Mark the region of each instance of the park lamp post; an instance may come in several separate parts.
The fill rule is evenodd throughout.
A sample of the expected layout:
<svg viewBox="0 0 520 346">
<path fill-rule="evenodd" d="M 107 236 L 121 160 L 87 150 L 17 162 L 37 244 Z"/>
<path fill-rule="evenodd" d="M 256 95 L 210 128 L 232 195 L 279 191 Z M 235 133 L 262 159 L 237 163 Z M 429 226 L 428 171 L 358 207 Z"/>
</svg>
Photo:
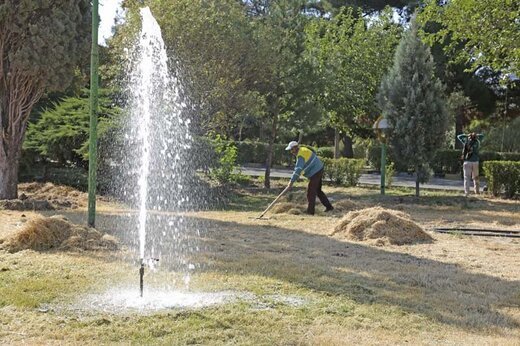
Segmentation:
<svg viewBox="0 0 520 346">
<path fill-rule="evenodd" d="M 98 62 L 99 58 L 98 51 L 98 29 L 99 25 L 98 0 L 92 0 L 92 37 L 91 56 L 90 91 L 90 127 L 89 150 L 89 165 L 88 188 L 88 224 L 91 228 L 95 226 L 96 192 L 97 151 L 97 127 L 98 105 Z"/>
<path fill-rule="evenodd" d="M 376 121 L 373 126 L 373 128 L 376 132 L 378 138 L 381 144 L 381 174 L 380 187 L 381 195 L 385 195 L 385 186 L 386 164 L 386 133 L 390 127 L 389 126 L 387 119 L 382 116 L 380 116 Z"/>
</svg>

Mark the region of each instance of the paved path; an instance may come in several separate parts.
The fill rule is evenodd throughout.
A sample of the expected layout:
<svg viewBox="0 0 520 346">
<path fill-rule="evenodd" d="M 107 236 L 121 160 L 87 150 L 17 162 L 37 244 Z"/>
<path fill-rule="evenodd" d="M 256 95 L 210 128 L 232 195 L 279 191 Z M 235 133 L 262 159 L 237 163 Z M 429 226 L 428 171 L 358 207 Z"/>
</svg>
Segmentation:
<svg viewBox="0 0 520 346">
<path fill-rule="evenodd" d="M 454 190 L 463 191 L 463 179 L 455 180 L 432 177 L 428 183 L 419 185 L 421 188 L 447 190 Z M 415 177 L 406 173 L 398 173 L 393 179 L 392 186 L 407 187 L 415 188 Z M 362 184 L 380 186 L 380 174 L 362 174 L 359 183 Z M 245 167 L 241 167 L 243 174 L 251 176 L 263 176 L 265 173 L 265 168 L 244 166 Z M 292 171 L 288 169 L 281 169 L 273 168 L 271 171 L 271 177 L 284 178 L 290 178 Z M 485 186 L 485 182 L 481 180 L 481 186 Z"/>
</svg>

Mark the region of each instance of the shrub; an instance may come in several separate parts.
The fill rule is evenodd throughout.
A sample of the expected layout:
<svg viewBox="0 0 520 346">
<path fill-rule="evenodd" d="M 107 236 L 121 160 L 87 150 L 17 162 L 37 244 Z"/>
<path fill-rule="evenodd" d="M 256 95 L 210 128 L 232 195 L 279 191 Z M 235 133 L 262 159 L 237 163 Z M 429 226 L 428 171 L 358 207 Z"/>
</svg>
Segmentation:
<svg viewBox="0 0 520 346">
<path fill-rule="evenodd" d="M 381 146 L 380 144 L 377 144 L 370 146 L 367 151 L 367 158 L 368 164 L 376 170 L 379 171 L 381 170 Z"/>
<path fill-rule="evenodd" d="M 192 145 L 189 150 L 191 159 L 191 163 L 190 163 L 194 170 L 201 170 L 207 173 L 212 168 L 218 166 L 218 156 L 215 150 L 215 145 L 213 141 L 206 137 L 196 137 L 196 140 L 193 141 Z"/>
<path fill-rule="evenodd" d="M 367 158 L 368 164 L 376 170 L 381 172 L 381 144 L 377 143 L 369 147 L 367 151 Z M 406 164 L 401 162 L 397 159 L 389 146 L 387 146 L 387 154 L 386 158 L 387 164 L 393 161 L 395 171 L 404 172 L 408 172 L 409 168 Z"/>
<path fill-rule="evenodd" d="M 385 166 L 385 186 L 389 188 L 392 186 L 393 181 L 393 177 L 395 173 L 395 167 L 393 162 L 391 162 Z"/>
<path fill-rule="evenodd" d="M 435 157 L 433 167 L 434 172 L 438 174 L 441 173 L 458 173 L 462 171 L 462 161 L 460 160 L 461 150 L 448 149 L 446 150 L 439 150 L 435 153 Z M 520 153 L 503 153 L 491 151 L 481 151 L 479 154 L 481 171 L 483 172 L 483 164 L 487 161 L 520 161 Z"/>
<path fill-rule="evenodd" d="M 211 177 L 221 184 L 225 184 L 235 180 L 236 176 L 234 172 L 236 165 L 237 153 L 237 149 L 234 143 L 225 141 L 218 134 L 214 141 L 215 147 L 215 151 L 218 156 L 218 162 L 217 166 L 211 169 L 210 176 Z"/>
<path fill-rule="evenodd" d="M 351 159 L 343 158 L 337 159 L 323 158 L 319 158 L 324 162 L 325 168 L 324 173 L 326 178 L 330 180 L 334 184 L 338 185 L 351 186 L 355 186 L 358 182 L 361 175 L 364 164 L 364 160 L 356 159 Z"/>
<path fill-rule="evenodd" d="M 488 132 L 485 136 L 483 140 L 483 146 L 489 150 L 493 150 L 498 151 L 502 150 L 510 152 L 520 151 L 520 141 L 518 141 L 518 134 L 520 131 L 520 117 L 516 117 L 515 119 L 508 120 L 507 122 L 501 125 L 495 124 L 495 126 L 491 127 Z"/>
<path fill-rule="evenodd" d="M 480 151 L 479 153 L 479 157 L 480 161 L 498 161 L 502 160 L 502 157 L 500 153 L 499 152 L 489 151 Z"/>
<path fill-rule="evenodd" d="M 326 158 L 330 158 L 330 159 L 334 158 L 334 147 L 321 147 L 316 150 L 317 155 L 320 157 Z"/>
<path fill-rule="evenodd" d="M 520 152 L 502 152 L 501 154 L 500 152 L 501 160 L 506 161 L 520 161 Z"/>
<path fill-rule="evenodd" d="M 488 161 L 484 163 L 484 173 L 488 183 L 488 187 L 495 197 L 504 192 L 506 198 L 512 198 L 515 194 L 520 193 L 520 162 L 516 161 Z"/>
<path fill-rule="evenodd" d="M 461 152 L 460 150 L 437 150 L 434 155 L 433 169 L 434 173 L 439 174 L 443 174 L 447 173 L 454 174 L 461 172 L 462 166 L 462 161 L 460 160 Z"/>
<path fill-rule="evenodd" d="M 254 163 L 265 164 L 267 157 L 268 147 L 268 143 L 261 142 L 243 141 L 236 141 L 235 144 L 237 148 L 237 163 L 241 164 L 250 163 Z M 273 151 L 272 165 L 287 165 L 291 160 L 290 154 L 285 151 L 285 144 L 274 144 Z"/>
</svg>

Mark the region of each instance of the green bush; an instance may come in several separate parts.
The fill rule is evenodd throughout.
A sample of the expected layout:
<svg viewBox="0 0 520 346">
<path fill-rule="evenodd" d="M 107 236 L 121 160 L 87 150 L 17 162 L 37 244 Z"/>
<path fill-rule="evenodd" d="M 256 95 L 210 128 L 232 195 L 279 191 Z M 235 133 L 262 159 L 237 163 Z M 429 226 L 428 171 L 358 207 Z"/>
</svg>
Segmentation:
<svg viewBox="0 0 520 346">
<path fill-rule="evenodd" d="M 370 146 L 367 151 L 367 160 L 368 164 L 376 170 L 379 171 L 381 170 L 381 146 L 380 144 L 377 144 Z"/>
<path fill-rule="evenodd" d="M 89 121 L 90 115 L 89 109 L 90 105 L 88 89 L 83 89 L 79 95 L 67 97 L 52 104 L 50 108 L 43 111 L 40 118 L 35 122 L 29 123 L 24 146 L 24 153 L 38 153 L 41 158 L 59 162 L 64 167 L 70 162 L 86 167 L 88 162 Z M 100 89 L 99 106 L 99 119 L 98 136 L 101 140 L 107 131 L 116 124 L 113 120 L 118 118 L 121 114 L 121 110 L 113 105 L 114 94 L 109 90 Z"/>
<path fill-rule="evenodd" d="M 520 152 L 502 152 L 501 154 L 500 152 L 501 160 L 504 161 L 520 161 Z"/>
<path fill-rule="evenodd" d="M 325 167 L 324 172 L 325 178 L 329 179 L 333 184 L 347 186 L 356 186 L 359 181 L 364 165 L 364 160 L 358 159 L 351 159 L 345 158 L 335 159 L 325 158 L 319 157 L 324 163 Z"/>
<path fill-rule="evenodd" d="M 241 164 L 252 163 L 264 164 L 266 163 L 268 148 L 268 143 L 247 141 L 236 141 L 235 144 L 237 148 L 237 163 Z M 290 154 L 285 151 L 286 144 L 274 144 L 272 163 L 274 165 L 287 165 L 291 160 Z"/>
<path fill-rule="evenodd" d="M 507 122 L 500 125 L 498 123 L 493 126 L 489 129 L 489 132 L 485 133 L 485 136 L 483 140 L 483 145 L 487 150 L 494 151 L 498 151 L 503 150 L 507 152 L 516 152 L 520 151 L 520 141 L 518 141 L 518 134 L 520 131 L 520 116 L 513 119 L 509 119 Z"/>
<path fill-rule="evenodd" d="M 237 175 L 234 171 L 236 167 L 237 149 L 234 143 L 223 140 L 218 134 L 215 140 L 214 139 L 215 151 L 218 157 L 218 162 L 217 166 L 211 169 L 210 173 L 210 177 L 216 180 L 220 184 L 226 184 L 232 181 L 234 181 Z"/>
<path fill-rule="evenodd" d="M 503 161 L 501 153 L 492 151 L 480 151 L 479 153 L 479 157 L 480 161 Z M 459 153 L 459 158 L 460 156 L 460 151 Z"/>
<path fill-rule="evenodd" d="M 389 188 L 392 186 L 393 181 L 393 177 L 395 173 L 395 167 L 393 162 L 391 162 L 385 166 L 385 186 Z"/>
<path fill-rule="evenodd" d="M 330 158 L 330 159 L 334 158 L 334 147 L 321 147 L 316 150 L 317 155 L 320 157 L 326 158 Z"/>
<path fill-rule="evenodd" d="M 434 173 L 441 174 L 447 174 L 445 173 L 455 174 L 461 172 L 462 166 L 462 161 L 460 160 L 461 152 L 460 150 L 438 150 L 434 155 L 433 169 Z"/>
<path fill-rule="evenodd" d="M 368 164 L 376 170 L 381 172 L 381 144 L 377 143 L 369 147 L 367 151 L 367 160 Z M 396 159 L 394 154 L 391 150 L 391 148 L 387 146 L 387 154 L 386 158 L 387 164 L 393 161 L 395 171 L 402 172 L 406 172 L 410 169 L 407 166 Z"/>
<path fill-rule="evenodd" d="M 520 162 L 516 161 L 486 161 L 484 164 L 484 172 L 488 185 L 488 187 L 494 196 L 499 196 L 503 191 L 506 198 L 511 198 L 516 194 L 520 193 Z"/>
</svg>

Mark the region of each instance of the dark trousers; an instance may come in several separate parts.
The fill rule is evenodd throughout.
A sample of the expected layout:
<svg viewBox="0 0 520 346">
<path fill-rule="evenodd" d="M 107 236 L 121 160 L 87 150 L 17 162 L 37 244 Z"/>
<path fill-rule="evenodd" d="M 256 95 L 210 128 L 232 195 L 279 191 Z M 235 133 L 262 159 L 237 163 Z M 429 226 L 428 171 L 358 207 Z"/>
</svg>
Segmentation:
<svg viewBox="0 0 520 346">
<path fill-rule="evenodd" d="M 307 214 L 314 215 L 315 211 L 315 203 L 316 197 L 317 195 L 321 202 L 327 209 L 332 209 L 332 206 L 324 192 L 322 190 L 322 183 L 323 169 L 311 177 L 310 176 L 307 191 L 307 197 L 308 203 Z"/>
</svg>

